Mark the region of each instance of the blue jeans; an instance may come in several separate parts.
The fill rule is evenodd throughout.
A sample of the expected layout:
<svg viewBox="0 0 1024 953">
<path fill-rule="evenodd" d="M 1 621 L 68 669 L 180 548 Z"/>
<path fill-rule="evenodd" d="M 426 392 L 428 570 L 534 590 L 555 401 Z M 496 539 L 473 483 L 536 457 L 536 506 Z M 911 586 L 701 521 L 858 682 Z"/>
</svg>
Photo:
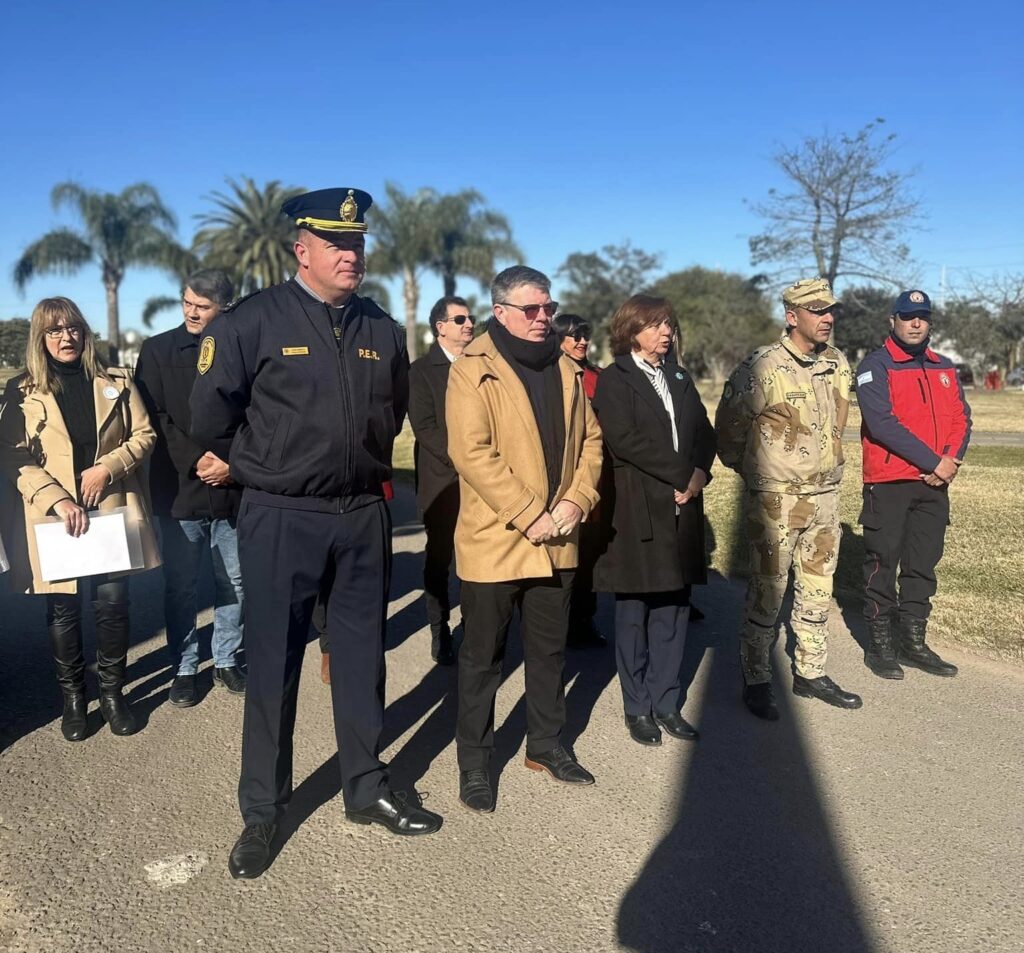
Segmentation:
<svg viewBox="0 0 1024 953">
<path fill-rule="evenodd" d="M 243 636 L 243 593 L 238 555 L 235 521 L 226 519 L 179 520 L 160 516 L 165 584 L 165 612 L 168 647 L 178 675 L 191 675 L 197 672 L 199 661 L 197 626 L 197 580 L 204 549 L 210 548 L 215 588 L 214 619 L 212 650 L 214 665 L 218 668 L 236 667 Z"/>
</svg>

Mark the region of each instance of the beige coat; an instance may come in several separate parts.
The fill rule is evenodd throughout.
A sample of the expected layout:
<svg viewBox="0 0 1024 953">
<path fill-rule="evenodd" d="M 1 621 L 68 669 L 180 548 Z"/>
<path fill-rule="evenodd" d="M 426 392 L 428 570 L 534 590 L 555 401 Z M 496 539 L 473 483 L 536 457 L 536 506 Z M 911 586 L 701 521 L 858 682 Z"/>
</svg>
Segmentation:
<svg viewBox="0 0 1024 953">
<path fill-rule="evenodd" d="M 46 583 L 41 577 L 32 523 L 52 515 L 52 506 L 63 500 L 79 501 L 70 438 L 55 396 L 30 389 L 23 377 L 10 381 L 5 394 L 6 402 L 0 422 L 0 471 L 17 486 L 24 503 L 24 523 L 11 541 L 5 536 L 15 591 L 39 593 L 77 593 L 77 580 Z M 139 525 L 146 570 L 161 565 L 140 466 L 155 446 L 156 435 L 142 400 L 126 369 L 110 368 L 110 379 L 96 378 L 93 383 L 97 431 L 97 463 L 106 467 L 113 477 L 98 506 L 101 514 L 123 506 Z"/>
<path fill-rule="evenodd" d="M 555 569 L 571 569 L 577 566 L 578 528 L 570 536 L 536 546 L 524 535 L 529 526 L 544 513 L 550 497 L 543 448 L 529 397 L 517 374 L 497 350 L 486 332 L 468 346 L 463 356 L 452 365 L 446 395 L 448 454 L 460 476 L 461 500 L 455 538 L 458 577 L 466 581 L 492 582 L 551 576 Z M 597 489 L 602 460 L 602 436 L 597 421 L 583 390 L 583 370 L 565 355 L 560 360 L 566 440 L 561 476 L 553 501 L 565 499 L 580 506 L 585 520 L 600 498 Z"/>
</svg>

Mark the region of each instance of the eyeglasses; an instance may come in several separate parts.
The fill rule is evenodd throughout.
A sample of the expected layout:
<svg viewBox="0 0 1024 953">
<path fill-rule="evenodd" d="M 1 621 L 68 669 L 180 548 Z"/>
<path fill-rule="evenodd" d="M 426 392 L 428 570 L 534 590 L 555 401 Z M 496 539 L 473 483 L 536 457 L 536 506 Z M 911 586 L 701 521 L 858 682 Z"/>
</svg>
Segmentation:
<svg viewBox="0 0 1024 953">
<path fill-rule="evenodd" d="M 450 321 L 460 326 L 464 325 L 468 321 L 471 325 L 475 325 L 475 316 L 471 315 L 457 315 L 443 320 L 447 322 Z"/>
<path fill-rule="evenodd" d="M 536 319 L 542 309 L 547 317 L 552 317 L 556 314 L 558 306 L 558 302 L 552 301 L 542 305 L 535 304 L 523 306 L 509 302 L 501 301 L 496 303 L 505 307 L 514 308 L 523 311 L 527 319 L 532 321 Z"/>
<path fill-rule="evenodd" d="M 59 340 L 66 331 L 72 339 L 78 339 L 82 336 L 83 330 L 82 325 L 71 325 L 59 326 L 47 329 L 45 332 L 46 336 L 52 340 Z"/>
<path fill-rule="evenodd" d="M 576 342 L 584 341 L 589 342 L 591 339 L 591 332 L 578 329 L 568 335 Z"/>
</svg>

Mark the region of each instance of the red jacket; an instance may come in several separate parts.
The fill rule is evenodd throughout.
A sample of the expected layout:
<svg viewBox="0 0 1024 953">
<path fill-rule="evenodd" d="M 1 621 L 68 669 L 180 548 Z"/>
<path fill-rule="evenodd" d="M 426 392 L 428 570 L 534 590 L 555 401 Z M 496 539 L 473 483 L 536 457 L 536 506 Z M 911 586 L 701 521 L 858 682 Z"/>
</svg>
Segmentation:
<svg viewBox="0 0 1024 953">
<path fill-rule="evenodd" d="M 866 484 L 919 479 L 922 473 L 932 473 L 943 455 L 963 459 L 969 443 L 971 428 L 970 409 L 966 401 L 953 362 L 928 348 L 920 359 L 908 354 L 890 336 L 884 346 L 868 354 L 857 369 L 856 390 L 862 416 L 863 479 Z"/>
</svg>

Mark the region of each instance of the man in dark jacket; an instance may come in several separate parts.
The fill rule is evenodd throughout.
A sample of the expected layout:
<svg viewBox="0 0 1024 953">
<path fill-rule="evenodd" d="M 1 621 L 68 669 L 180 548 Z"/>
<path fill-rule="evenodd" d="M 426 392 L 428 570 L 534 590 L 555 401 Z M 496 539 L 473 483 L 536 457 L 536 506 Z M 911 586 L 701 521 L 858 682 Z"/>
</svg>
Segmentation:
<svg viewBox="0 0 1024 953">
<path fill-rule="evenodd" d="M 865 664 L 880 678 L 903 679 L 902 663 L 942 677 L 956 676 L 957 667 L 943 660 L 925 644 L 925 633 L 936 584 L 935 568 L 941 557 L 949 514 L 948 486 L 956 477 L 969 443 L 971 427 L 970 411 L 953 362 L 929 349 L 932 312 L 928 296 L 920 290 L 904 291 L 895 302 L 890 320 L 891 333 L 884 346 L 867 355 L 857 370 L 857 393 L 862 416 L 864 503 L 860 519 L 864 529 L 865 613 L 870 631 L 870 643 L 865 652 Z M 893 626 L 898 622 L 899 634 L 895 640 Z"/>
<path fill-rule="evenodd" d="M 426 355 L 411 364 L 409 376 L 409 420 L 416 438 L 414 449 L 417 497 L 426 533 L 424 580 L 427 616 L 431 632 L 431 658 L 440 665 L 452 665 L 455 660 L 452 635 L 449 627 L 450 605 L 448 590 L 450 569 L 454 554 L 454 535 L 459 509 L 459 478 L 448 456 L 448 441 L 445 417 L 445 396 L 450 368 L 473 338 L 474 319 L 465 300 L 456 296 L 444 296 L 436 302 L 430 313 L 430 325 L 436 339 Z"/>
<path fill-rule="evenodd" d="M 195 378 L 200 336 L 208 324 L 229 304 L 233 290 L 230 280 L 221 271 L 203 270 L 190 275 L 182 290 L 183 324 L 144 341 L 135 377 L 159 438 L 150 463 L 150 486 L 153 508 L 160 525 L 165 586 L 165 614 L 168 646 L 175 675 L 168 698 L 173 706 L 190 707 L 198 701 L 196 682 L 199 659 L 197 631 L 197 582 L 204 549 L 211 552 L 215 589 L 212 647 L 215 684 L 222 685 L 234 694 L 244 695 L 246 682 L 237 662 L 243 639 L 243 594 L 237 549 L 236 520 L 242 489 L 231 479 L 227 462 L 197 444 L 189 435 L 191 421 L 188 402 Z"/>
<path fill-rule="evenodd" d="M 442 818 L 391 792 L 387 768 L 379 759 L 384 712 L 384 639 L 391 560 L 390 520 L 381 485 L 390 478 L 393 444 L 408 409 L 408 359 L 402 330 L 383 310 L 354 294 L 365 273 L 365 213 L 373 199 L 356 189 L 326 189 L 292 198 L 281 209 L 296 224 L 297 277 L 246 298 L 208 328 L 199 348 L 198 375 L 191 399 L 194 438 L 228 460 L 233 476 L 246 487 L 239 515 L 239 546 L 248 610 L 246 641 L 249 687 L 246 698 L 239 800 L 245 826 L 228 859 L 233 878 L 258 878 L 271 862 L 273 838 L 292 793 L 292 750 L 299 677 L 312 614 L 323 580 L 334 572 L 327 607 L 332 699 L 346 817 L 357 824 L 378 823 L 399 836 L 431 834 L 440 828 Z"/>
</svg>

